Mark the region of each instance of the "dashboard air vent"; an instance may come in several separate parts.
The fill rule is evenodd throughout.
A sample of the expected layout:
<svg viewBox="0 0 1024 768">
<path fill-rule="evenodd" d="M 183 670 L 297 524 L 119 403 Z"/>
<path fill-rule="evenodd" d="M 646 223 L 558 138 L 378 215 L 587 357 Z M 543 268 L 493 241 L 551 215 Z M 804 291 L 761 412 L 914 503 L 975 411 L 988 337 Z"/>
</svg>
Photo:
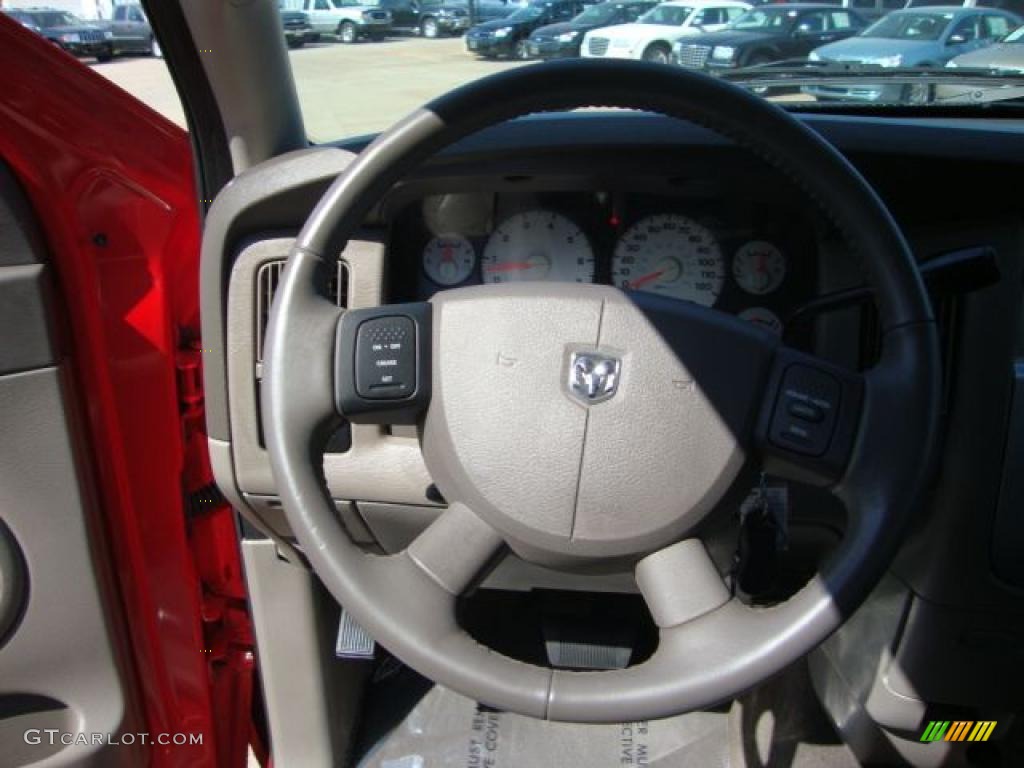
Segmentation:
<svg viewBox="0 0 1024 768">
<path fill-rule="evenodd" d="M 262 377 L 262 365 L 264 357 L 264 341 L 272 302 L 285 268 L 285 260 L 281 259 L 267 262 L 261 265 L 257 273 L 255 310 L 256 320 L 256 360 L 257 376 Z M 328 280 L 327 290 L 337 306 L 342 307 L 346 306 L 348 293 L 348 268 L 344 262 L 338 261 L 336 269 Z"/>
</svg>

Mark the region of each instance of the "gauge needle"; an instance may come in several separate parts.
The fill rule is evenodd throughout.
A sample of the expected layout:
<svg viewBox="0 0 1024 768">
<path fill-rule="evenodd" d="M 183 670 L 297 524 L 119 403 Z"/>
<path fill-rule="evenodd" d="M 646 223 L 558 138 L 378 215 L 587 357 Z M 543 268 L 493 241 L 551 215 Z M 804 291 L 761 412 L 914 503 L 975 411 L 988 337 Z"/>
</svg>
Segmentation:
<svg viewBox="0 0 1024 768">
<path fill-rule="evenodd" d="M 507 262 L 494 264 L 485 266 L 484 270 L 488 272 L 504 272 L 519 271 L 529 269 L 540 266 L 540 263 L 525 261 L 523 262 Z"/>
<path fill-rule="evenodd" d="M 644 285 L 657 280 L 665 274 L 666 270 L 662 269 L 654 272 L 652 272 L 627 282 L 626 287 L 629 289 L 638 289 Z"/>
</svg>

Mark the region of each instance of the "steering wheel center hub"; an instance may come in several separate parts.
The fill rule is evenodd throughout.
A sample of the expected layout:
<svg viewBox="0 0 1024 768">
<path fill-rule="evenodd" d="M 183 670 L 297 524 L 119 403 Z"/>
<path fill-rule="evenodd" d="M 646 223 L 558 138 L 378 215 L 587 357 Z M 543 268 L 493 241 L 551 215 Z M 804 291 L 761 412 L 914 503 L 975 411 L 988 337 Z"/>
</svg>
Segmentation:
<svg viewBox="0 0 1024 768">
<path fill-rule="evenodd" d="M 533 283 L 482 287 L 440 293 L 434 300 L 433 400 L 427 416 L 424 435 L 425 458 L 435 480 L 448 499 L 465 502 L 504 533 L 522 553 L 550 560 L 552 556 L 593 558 L 637 554 L 664 545 L 694 526 L 716 503 L 744 464 L 739 423 L 706 395 L 698 374 L 708 366 L 697 343 L 692 346 L 693 359 L 668 343 L 645 313 L 621 291 L 601 286 Z"/>
</svg>

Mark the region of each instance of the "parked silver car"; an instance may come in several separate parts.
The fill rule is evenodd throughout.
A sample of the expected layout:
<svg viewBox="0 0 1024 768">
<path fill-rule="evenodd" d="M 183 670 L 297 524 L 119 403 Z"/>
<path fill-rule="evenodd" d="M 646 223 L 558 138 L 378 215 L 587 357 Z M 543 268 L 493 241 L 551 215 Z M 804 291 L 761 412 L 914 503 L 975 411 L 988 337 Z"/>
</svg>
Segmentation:
<svg viewBox="0 0 1024 768">
<path fill-rule="evenodd" d="M 1024 73 L 1024 24 L 1008 35 L 999 42 L 984 49 L 964 54 L 953 58 L 947 63 L 947 67 L 975 68 L 1005 72 Z"/>
<path fill-rule="evenodd" d="M 1006 74 L 1024 74 L 1024 26 L 1021 26 L 1001 41 L 989 47 L 953 58 L 946 66 L 952 69 L 969 69 Z M 1018 98 L 1024 98 L 1024 86 L 1010 85 L 997 90 L 981 88 L 957 83 L 937 85 L 935 96 L 935 102 L 983 103 L 1006 97 L 1013 93 Z"/>
</svg>

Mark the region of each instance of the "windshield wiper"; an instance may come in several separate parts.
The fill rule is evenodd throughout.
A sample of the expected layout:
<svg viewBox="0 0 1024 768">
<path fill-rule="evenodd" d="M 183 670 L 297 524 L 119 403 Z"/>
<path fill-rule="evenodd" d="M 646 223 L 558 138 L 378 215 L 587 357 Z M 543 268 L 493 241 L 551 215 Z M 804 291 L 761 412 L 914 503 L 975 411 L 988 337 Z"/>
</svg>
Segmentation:
<svg viewBox="0 0 1024 768">
<path fill-rule="evenodd" d="M 815 88 L 833 88 L 840 92 L 838 96 L 829 95 L 824 104 L 833 104 L 832 98 L 842 99 L 842 91 L 895 89 L 896 95 L 872 103 L 877 106 L 912 103 L 916 106 L 1024 102 L 1024 73 L 980 68 L 923 68 L 893 67 L 847 62 L 778 62 L 723 72 L 718 76 L 744 87 L 761 90 L 776 89 L 802 90 L 807 97 L 807 105 L 814 105 Z M 911 96 L 901 96 L 904 91 Z"/>
<path fill-rule="evenodd" d="M 721 78 L 742 84 L 756 81 L 758 86 L 774 85 L 791 87 L 853 81 L 864 82 L 884 81 L 888 83 L 905 81 L 909 83 L 938 82 L 978 83 L 986 86 L 999 85 L 1012 85 L 1024 87 L 1024 74 L 1005 70 L 981 68 L 938 68 L 884 67 L 879 65 L 853 62 L 811 62 L 800 60 L 787 60 L 754 66 L 738 68 L 717 73 Z"/>
</svg>

